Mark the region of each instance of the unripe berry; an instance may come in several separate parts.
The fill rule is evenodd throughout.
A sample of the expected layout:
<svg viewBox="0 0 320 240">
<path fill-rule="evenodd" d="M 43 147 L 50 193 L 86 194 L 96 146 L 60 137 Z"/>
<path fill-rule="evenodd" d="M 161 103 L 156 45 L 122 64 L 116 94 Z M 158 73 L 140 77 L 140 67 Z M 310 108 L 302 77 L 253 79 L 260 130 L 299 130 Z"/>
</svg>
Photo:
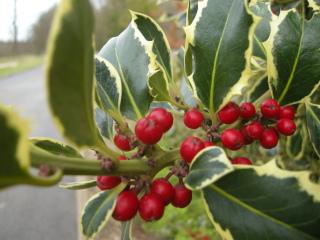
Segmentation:
<svg viewBox="0 0 320 240">
<path fill-rule="evenodd" d="M 145 144 L 154 144 L 158 142 L 161 138 L 163 133 L 162 129 L 158 123 L 158 122 L 150 118 L 141 118 L 137 123 L 135 129 L 135 133 L 138 139 Z"/>
<path fill-rule="evenodd" d="M 295 115 L 295 109 L 291 106 L 283 106 L 283 108 L 282 106 L 280 110 L 279 117 L 280 119 L 284 118 L 291 119 L 293 120 Z"/>
<path fill-rule="evenodd" d="M 230 102 L 222 108 L 218 113 L 218 117 L 221 123 L 230 124 L 236 121 L 238 118 L 240 114 L 240 110 L 239 106 L 235 103 L 234 102 Z"/>
<path fill-rule="evenodd" d="M 278 142 L 278 137 L 279 139 L 277 132 L 272 128 L 268 128 L 263 131 L 263 132 L 260 139 L 260 145 L 265 148 L 268 149 L 270 149 L 276 146 Z"/>
<path fill-rule="evenodd" d="M 246 126 L 246 130 L 249 137 L 255 140 L 261 139 L 260 138 L 263 132 L 264 128 L 264 127 L 261 123 L 257 121 L 253 121 L 253 122 L 247 125 Z"/>
<path fill-rule="evenodd" d="M 203 142 L 205 147 L 208 147 L 216 145 L 210 141 L 205 141 Z"/>
<path fill-rule="evenodd" d="M 173 123 L 173 118 L 172 114 L 165 109 L 163 108 L 156 108 L 152 110 L 149 115 L 148 118 L 150 118 L 158 122 L 158 123 L 162 129 L 163 132 L 165 132 L 169 130 L 172 127 Z"/>
<path fill-rule="evenodd" d="M 116 146 L 121 150 L 126 151 L 130 151 L 132 148 L 130 144 L 130 140 L 129 137 L 126 136 L 121 134 L 116 134 L 113 139 Z"/>
<path fill-rule="evenodd" d="M 276 100 L 272 99 L 266 99 L 261 105 L 261 112 L 265 118 L 277 118 L 279 116 L 280 110 L 280 106 L 278 102 Z"/>
<path fill-rule="evenodd" d="M 180 154 L 183 160 L 184 160 L 188 163 L 190 163 L 193 159 L 196 154 L 204 148 L 205 148 L 205 146 L 202 140 L 199 138 L 192 136 L 190 136 L 185 139 L 180 146 Z"/>
<path fill-rule="evenodd" d="M 192 199 L 192 191 L 188 189 L 183 185 L 181 184 L 179 184 L 174 187 L 175 192 L 174 197 L 172 201 L 172 205 L 175 207 L 179 208 L 183 208 L 189 205 Z"/>
<path fill-rule="evenodd" d="M 157 179 L 152 182 L 151 189 L 151 193 L 158 196 L 163 202 L 166 206 L 168 204 L 172 201 L 174 194 L 174 189 L 170 182 L 165 179 L 161 178 L 163 179 Z"/>
<path fill-rule="evenodd" d="M 144 195 L 141 199 L 139 203 L 139 213 L 142 219 L 146 220 L 144 221 L 148 221 L 159 220 L 163 215 L 164 211 L 164 207 L 165 207 L 163 202 L 158 196 L 151 193 Z"/>
<path fill-rule="evenodd" d="M 114 212 L 113 213 L 113 218 L 114 218 L 119 221 L 127 221 L 133 218 L 136 214 L 138 210 L 139 205 L 139 201 L 135 192 L 133 191 L 127 190 L 129 191 L 124 191 L 119 194 L 117 200 Z"/>
<path fill-rule="evenodd" d="M 96 180 L 98 188 L 101 190 L 106 190 L 111 189 L 115 187 L 121 183 L 121 178 L 118 176 L 98 176 Z"/>
<path fill-rule="evenodd" d="M 285 118 L 278 120 L 276 126 L 277 130 L 282 134 L 286 136 L 290 136 L 290 135 L 294 134 L 295 130 L 296 130 L 296 126 L 293 120 Z"/>
<path fill-rule="evenodd" d="M 245 157 L 237 157 L 235 158 L 234 158 L 231 160 L 232 164 L 248 165 L 252 165 L 252 161 L 249 159 Z"/>
<path fill-rule="evenodd" d="M 225 147 L 232 150 L 237 150 L 241 148 L 244 144 L 244 139 L 242 135 L 238 130 L 232 128 L 224 131 L 221 135 L 221 141 L 224 146 Z"/>
<path fill-rule="evenodd" d="M 248 102 L 245 102 L 240 105 L 240 116 L 244 119 L 249 119 L 253 117 L 256 113 L 256 111 L 255 107 L 252 103 Z"/>
<path fill-rule="evenodd" d="M 203 114 L 197 109 L 195 108 L 191 108 L 193 109 L 189 109 L 184 115 L 184 123 L 187 127 L 191 129 L 195 129 L 201 126 L 202 122 L 203 122 L 204 118 Z"/>
<path fill-rule="evenodd" d="M 243 126 L 240 130 L 240 132 L 244 139 L 244 144 L 247 145 L 248 145 L 254 142 L 254 139 L 249 136 L 247 130 L 247 126 Z"/>
</svg>

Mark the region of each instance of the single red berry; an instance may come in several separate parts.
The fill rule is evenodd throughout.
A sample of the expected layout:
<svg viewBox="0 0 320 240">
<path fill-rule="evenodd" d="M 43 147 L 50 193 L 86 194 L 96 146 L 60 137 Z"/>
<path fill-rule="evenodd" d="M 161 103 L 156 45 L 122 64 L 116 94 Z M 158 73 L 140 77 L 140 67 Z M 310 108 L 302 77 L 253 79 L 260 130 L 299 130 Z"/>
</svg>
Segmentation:
<svg viewBox="0 0 320 240">
<path fill-rule="evenodd" d="M 216 145 L 213 143 L 214 142 L 209 141 L 205 141 L 203 142 L 205 147 L 208 147 Z"/>
<path fill-rule="evenodd" d="M 126 156 L 122 155 L 121 154 L 118 158 L 118 160 L 122 161 L 123 160 L 127 160 Z"/>
<path fill-rule="evenodd" d="M 115 187 L 121 183 L 121 178 L 118 176 L 97 176 L 96 182 L 99 189 L 102 190 L 106 190 L 111 189 Z"/>
<path fill-rule="evenodd" d="M 248 102 L 245 102 L 240 105 L 240 116 L 244 119 L 249 119 L 253 117 L 256 113 L 256 111 L 255 107 L 252 103 Z"/>
<path fill-rule="evenodd" d="M 139 201 L 135 192 L 134 191 L 126 190 L 128 191 L 124 191 L 119 194 L 117 199 L 115 208 L 113 214 L 113 218 L 114 218 L 119 221 L 127 221 L 133 218 L 136 214 L 138 210 L 139 205 Z"/>
<path fill-rule="evenodd" d="M 163 202 L 166 206 L 168 204 L 172 201 L 174 194 L 174 189 L 170 182 L 167 180 L 163 178 L 161 179 L 157 179 L 152 182 L 151 189 L 151 193 L 158 196 Z"/>
<path fill-rule="evenodd" d="M 278 120 L 276 125 L 276 129 L 282 134 L 286 136 L 290 136 L 290 135 L 294 134 L 294 133 L 296 129 L 296 125 L 293 120 L 285 118 Z"/>
<path fill-rule="evenodd" d="M 158 122 L 158 123 L 162 129 L 163 132 L 165 132 L 169 130 L 172 127 L 173 123 L 173 117 L 172 113 L 163 108 L 156 108 L 152 110 L 148 116 L 148 118 L 150 118 Z"/>
<path fill-rule="evenodd" d="M 184 115 L 184 123 L 187 127 L 191 129 L 195 129 L 201 126 L 202 122 L 203 122 L 204 118 L 203 114 L 197 109 L 195 108 L 191 108 L 193 109 L 189 109 Z"/>
<path fill-rule="evenodd" d="M 159 220 L 163 215 L 165 206 L 163 202 L 157 195 L 150 193 L 149 194 L 145 194 L 141 199 L 139 203 L 139 213 L 142 219 L 146 220 L 144 221 L 148 221 Z"/>
<path fill-rule="evenodd" d="M 240 110 L 239 106 L 235 103 L 234 102 L 230 102 L 222 108 L 218 113 L 218 117 L 220 121 L 221 122 L 226 124 L 230 124 L 236 121 L 238 118 L 240 114 Z"/>
<path fill-rule="evenodd" d="M 260 139 L 260 145 L 265 148 L 268 149 L 270 149 L 276 146 L 278 142 L 279 137 L 278 136 L 277 132 L 272 128 L 268 128 L 263 131 L 263 132 Z"/>
<path fill-rule="evenodd" d="M 185 139 L 180 146 L 180 154 L 182 158 L 183 159 L 188 163 L 190 163 L 193 159 L 196 154 L 204 148 L 205 148 L 205 146 L 202 140 L 199 138 L 192 136 L 190 136 Z"/>
<path fill-rule="evenodd" d="M 254 142 L 254 139 L 249 136 L 247 130 L 247 126 L 243 126 L 240 130 L 240 132 L 244 139 L 244 144 L 247 145 L 248 145 Z"/>
<path fill-rule="evenodd" d="M 245 157 L 237 157 L 235 158 L 234 158 L 231 160 L 232 164 L 248 165 L 252 165 L 252 161 L 249 159 Z"/>
<path fill-rule="evenodd" d="M 280 106 L 278 102 L 276 100 L 272 99 L 267 99 L 260 105 L 261 112 L 265 118 L 277 118 L 279 116 L 280 110 Z"/>
<path fill-rule="evenodd" d="M 246 124 L 246 129 L 248 136 L 255 140 L 261 139 L 260 138 L 263 132 L 264 128 L 264 127 L 261 123 L 257 121 L 253 121 L 253 122 L 247 125 Z"/>
<path fill-rule="evenodd" d="M 181 184 L 179 184 L 174 187 L 174 191 L 175 190 L 173 201 L 172 199 L 172 205 L 178 208 L 183 208 L 189 205 L 192 199 L 192 191 L 188 189 L 183 185 Z"/>
<path fill-rule="evenodd" d="M 295 115 L 295 109 L 291 106 L 283 106 L 283 108 L 282 106 L 280 110 L 279 117 L 280 119 L 284 118 L 291 119 L 293 120 Z"/>
<path fill-rule="evenodd" d="M 126 136 L 121 134 L 116 134 L 113 139 L 116 146 L 121 150 L 126 151 L 130 151 L 132 148 L 130 144 L 130 140 L 129 137 Z"/>
<path fill-rule="evenodd" d="M 137 123 L 135 127 L 135 133 L 138 139 L 145 144 L 154 144 L 158 142 L 161 138 L 163 133 L 163 131 L 161 127 L 158 123 L 158 122 L 150 118 L 141 118 Z"/>
<path fill-rule="evenodd" d="M 232 128 L 224 131 L 221 135 L 221 141 L 224 146 L 225 147 L 232 150 L 237 150 L 241 148 L 244 144 L 244 139 L 242 135 L 238 130 Z"/>
</svg>

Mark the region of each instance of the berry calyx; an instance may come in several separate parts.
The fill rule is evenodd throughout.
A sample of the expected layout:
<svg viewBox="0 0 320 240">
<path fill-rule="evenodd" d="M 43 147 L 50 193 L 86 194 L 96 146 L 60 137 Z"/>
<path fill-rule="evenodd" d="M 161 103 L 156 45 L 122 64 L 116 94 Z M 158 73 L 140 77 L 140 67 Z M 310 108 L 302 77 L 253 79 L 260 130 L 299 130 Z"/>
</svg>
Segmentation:
<svg viewBox="0 0 320 240">
<path fill-rule="evenodd" d="M 121 183 L 121 178 L 118 176 L 97 176 L 96 183 L 97 183 L 97 187 L 101 190 L 106 190 L 111 189 L 115 187 Z"/>
<path fill-rule="evenodd" d="M 240 105 L 240 116 L 244 119 L 249 119 L 253 117 L 256 113 L 256 111 L 255 107 L 252 103 L 248 102 L 245 102 Z"/>
<path fill-rule="evenodd" d="M 197 109 L 195 108 L 191 108 L 193 109 L 189 109 L 184 115 L 184 123 L 188 128 L 192 129 L 196 129 L 201 126 L 202 122 L 203 122 L 204 118 L 203 114 Z"/>
<path fill-rule="evenodd" d="M 242 165 L 252 165 L 252 161 L 249 159 L 245 157 L 238 157 L 234 158 L 231 160 L 232 164 L 236 164 L 237 166 L 237 164 Z"/>
<path fill-rule="evenodd" d="M 280 110 L 279 117 L 280 119 L 284 118 L 291 119 L 293 120 L 295 115 L 295 109 L 291 106 L 283 106 L 283 108 L 282 106 Z"/>
<path fill-rule="evenodd" d="M 263 117 L 270 119 L 271 118 L 277 118 L 279 116 L 280 110 L 280 106 L 278 102 L 276 100 L 272 99 L 266 99 L 261 105 L 260 107 Z"/>
<path fill-rule="evenodd" d="M 188 163 L 190 163 L 193 159 L 196 154 L 204 148 L 205 148 L 205 146 L 202 140 L 199 138 L 192 136 L 190 136 L 185 139 L 180 146 L 180 154 L 183 160 L 184 160 Z"/>
<path fill-rule="evenodd" d="M 151 193 L 144 195 L 141 199 L 139 203 L 139 213 L 142 219 L 146 220 L 144 221 L 149 221 L 158 220 L 163 216 L 164 210 L 164 204 L 160 198 L 158 196 Z"/>
<path fill-rule="evenodd" d="M 121 134 L 116 134 L 113 139 L 116 146 L 121 150 L 126 151 L 130 151 L 132 148 L 130 144 L 130 140 L 129 137 L 126 136 Z"/>
<path fill-rule="evenodd" d="M 236 121 L 238 118 L 240 114 L 240 110 L 239 106 L 235 103 L 234 102 L 230 102 L 222 108 L 218 113 L 218 117 L 221 123 L 230 124 Z"/>
<path fill-rule="evenodd" d="M 154 144 L 158 142 L 161 138 L 163 133 L 162 127 L 158 124 L 158 122 L 153 119 L 149 118 L 141 118 L 137 123 L 135 127 L 135 133 L 138 139 L 145 144 Z"/>
<path fill-rule="evenodd" d="M 257 121 L 253 121 L 253 122 L 247 125 L 246 126 L 246 131 L 249 137 L 255 140 L 261 139 L 260 138 L 263 132 L 264 128 L 264 127 L 261 123 Z"/>
<path fill-rule="evenodd" d="M 224 146 L 225 147 L 231 150 L 237 150 L 241 148 L 244 144 L 244 139 L 242 135 L 238 130 L 232 128 L 224 131 L 221 135 L 221 141 Z"/>
<path fill-rule="evenodd" d="M 175 194 L 174 192 L 174 197 L 172 201 L 172 205 L 175 207 L 179 208 L 183 208 L 189 205 L 192 199 L 192 191 L 188 189 L 183 185 L 181 184 L 179 184 L 174 187 Z"/>
<path fill-rule="evenodd" d="M 214 143 L 210 141 L 205 141 L 203 142 L 205 147 L 215 146 L 214 145 Z"/>
<path fill-rule="evenodd" d="M 263 132 L 260 139 L 260 145 L 265 148 L 268 149 L 270 149 L 276 146 L 278 142 L 278 137 L 279 139 L 277 132 L 272 128 L 268 128 L 263 131 Z"/>
<path fill-rule="evenodd" d="M 287 118 L 283 118 L 283 119 L 278 120 L 276 125 L 276 129 L 282 134 L 286 136 L 290 136 L 290 135 L 294 134 L 294 133 L 296 129 L 296 125 L 293 120 Z"/>
<path fill-rule="evenodd" d="M 163 179 L 157 179 L 152 182 L 151 189 L 151 193 L 157 196 L 162 200 L 165 205 L 169 204 L 172 200 L 174 195 L 174 189 L 170 182 L 165 179 L 161 178 Z"/>
<path fill-rule="evenodd" d="M 162 129 L 163 132 L 166 132 L 172 127 L 173 123 L 173 118 L 172 113 L 163 108 L 156 108 L 152 110 L 148 116 L 148 118 L 150 118 L 158 122 L 158 123 Z"/>
<path fill-rule="evenodd" d="M 135 192 L 130 190 L 126 191 L 124 191 L 119 194 L 116 203 L 115 209 L 113 213 L 113 218 L 114 218 L 119 221 L 127 221 L 133 218 L 136 214 L 138 210 L 139 205 L 139 201 Z"/>
</svg>

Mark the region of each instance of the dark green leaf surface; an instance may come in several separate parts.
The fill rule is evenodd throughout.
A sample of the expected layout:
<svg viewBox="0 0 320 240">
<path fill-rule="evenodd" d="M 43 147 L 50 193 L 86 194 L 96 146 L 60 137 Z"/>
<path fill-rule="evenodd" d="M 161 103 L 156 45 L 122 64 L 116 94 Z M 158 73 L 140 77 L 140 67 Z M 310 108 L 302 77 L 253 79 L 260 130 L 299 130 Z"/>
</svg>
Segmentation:
<svg viewBox="0 0 320 240">
<path fill-rule="evenodd" d="M 306 103 L 306 113 L 307 125 L 310 138 L 311 141 L 315 150 L 319 157 L 320 157 L 320 105 L 318 105 L 310 103 Z"/>
<path fill-rule="evenodd" d="M 96 185 L 96 180 L 86 180 L 88 181 L 75 182 L 67 183 L 63 183 L 58 186 L 65 189 L 74 190 L 80 190 L 89 188 L 97 186 Z"/>
<path fill-rule="evenodd" d="M 219 147 L 208 147 L 198 153 L 193 160 L 190 168 L 189 173 L 185 179 L 185 183 L 188 188 L 195 190 L 201 189 L 207 186 L 216 181 L 227 174 L 233 171 L 234 169 L 223 149 Z"/>
<path fill-rule="evenodd" d="M 252 37 L 254 28 L 253 21 L 253 16 L 248 13 L 245 1 L 239 0 L 204 0 L 199 3 L 197 14 L 191 25 L 186 27 L 186 36 L 192 50 L 194 61 L 194 69 L 193 74 L 189 77 L 191 84 L 195 89 L 197 95 L 208 109 L 212 116 L 220 106 L 230 100 L 233 95 L 241 94 L 242 86 L 245 86 L 249 76 L 249 60 L 252 50 Z"/>
<path fill-rule="evenodd" d="M 295 132 L 292 136 L 287 137 L 286 142 L 286 147 L 285 149 L 288 155 L 291 159 L 291 160 L 300 159 L 303 157 L 305 149 L 306 149 L 306 145 L 308 142 L 308 133 L 306 127 L 305 121 L 299 120 L 296 123 L 297 128 Z"/>
<path fill-rule="evenodd" d="M 121 224 L 121 238 L 119 239 L 124 240 L 130 240 L 134 239 L 132 237 L 132 221 L 126 221 Z"/>
<path fill-rule="evenodd" d="M 269 57 L 269 66 L 273 59 L 274 69 L 268 72 L 273 91 L 274 97 L 283 105 L 301 101 L 302 99 L 311 94 L 314 89 L 319 85 L 320 75 L 320 50 L 319 52 L 320 44 L 320 21 L 320 14 L 315 14 L 309 22 L 303 18 L 298 13 L 291 11 L 282 13 L 286 14 L 280 24 L 271 24 L 274 27 L 279 29 L 273 38 L 272 55 L 273 58 Z"/>
<path fill-rule="evenodd" d="M 233 239 L 262 240 L 266 239 L 315 240 L 320 238 L 320 185 L 310 182 L 309 177 L 310 172 L 291 172 L 279 169 L 274 160 L 265 165 L 260 167 L 243 167 L 225 176 L 213 184 L 203 190 L 203 195 L 208 214 L 216 229 L 223 239 Z"/>
<path fill-rule="evenodd" d="M 113 126 L 114 122 L 112 118 L 105 112 L 98 108 L 96 108 L 95 112 L 96 122 L 100 132 L 100 134 L 106 138 L 111 139 L 113 136 Z"/>
</svg>

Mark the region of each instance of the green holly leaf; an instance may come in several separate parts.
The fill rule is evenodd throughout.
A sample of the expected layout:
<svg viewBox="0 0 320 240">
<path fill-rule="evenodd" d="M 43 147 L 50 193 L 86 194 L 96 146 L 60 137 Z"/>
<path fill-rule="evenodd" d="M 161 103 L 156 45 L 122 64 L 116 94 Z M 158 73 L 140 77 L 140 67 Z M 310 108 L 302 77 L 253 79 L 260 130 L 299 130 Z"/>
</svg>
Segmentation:
<svg viewBox="0 0 320 240">
<path fill-rule="evenodd" d="M 96 108 L 95 112 L 96 122 L 97 125 L 99 129 L 101 135 L 105 137 L 105 138 L 112 139 L 113 135 L 113 128 L 114 122 L 112 118 L 105 112 L 100 109 L 101 108 Z"/>
<path fill-rule="evenodd" d="M 121 224 L 121 235 L 120 239 L 123 240 L 131 240 L 133 239 L 132 234 L 132 221 L 126 221 Z"/>
<path fill-rule="evenodd" d="M 185 179 L 185 183 L 188 188 L 195 190 L 201 189 L 211 184 L 227 174 L 233 171 L 234 169 L 223 149 L 219 147 L 208 147 L 198 153 L 193 160 L 190 167 L 189 173 Z"/>
<path fill-rule="evenodd" d="M 70 190 L 80 190 L 89 188 L 97 186 L 96 185 L 96 180 L 86 180 L 88 181 L 75 182 L 67 183 L 63 183 L 59 185 L 59 187 Z"/>
<path fill-rule="evenodd" d="M 208 109 L 212 117 L 217 110 L 235 95 L 240 94 L 243 87 L 246 86 L 250 73 L 250 59 L 252 51 L 252 38 L 255 26 L 254 21 L 254 16 L 249 13 L 245 1 L 233 0 L 206 0 L 199 2 L 197 14 L 192 23 L 185 28 L 186 33 L 186 37 L 192 51 L 194 62 L 194 72 L 189 76 L 189 80 L 197 96 Z"/>
<path fill-rule="evenodd" d="M 241 167 L 220 179 L 213 184 L 203 189 L 203 196 L 206 209 L 209 217 L 214 225 L 216 230 L 223 239 L 246 239 L 250 240 L 263 239 L 284 239 L 297 240 L 306 239 L 315 240 L 320 238 L 320 234 L 319 230 L 320 226 L 320 185 L 312 182 L 309 179 L 310 172 L 291 172 L 278 168 L 275 161 L 272 161 L 267 164 L 259 167 Z"/>
<path fill-rule="evenodd" d="M 308 96 L 319 86 L 320 72 L 319 68 L 320 60 L 320 42 L 316 39 L 320 39 L 320 14 L 314 14 L 310 20 L 307 20 L 295 11 L 292 10 L 288 12 L 282 12 L 279 18 L 271 24 L 273 36 L 270 40 L 270 51 L 270 56 L 268 56 L 268 74 L 270 83 L 272 88 L 273 96 L 283 105 L 300 102 L 301 101 Z"/>
<path fill-rule="evenodd" d="M 292 136 L 288 136 L 286 140 L 285 150 L 287 154 L 290 158 L 290 160 L 298 160 L 303 158 L 305 150 L 306 150 L 308 142 L 308 134 L 306 126 L 305 121 L 299 120 L 295 122 L 297 127 L 295 132 Z"/>
<path fill-rule="evenodd" d="M 307 125 L 310 138 L 311 141 L 315 151 L 318 155 L 320 158 L 320 105 L 315 104 L 308 102 L 306 104 L 306 113 Z"/>
</svg>

